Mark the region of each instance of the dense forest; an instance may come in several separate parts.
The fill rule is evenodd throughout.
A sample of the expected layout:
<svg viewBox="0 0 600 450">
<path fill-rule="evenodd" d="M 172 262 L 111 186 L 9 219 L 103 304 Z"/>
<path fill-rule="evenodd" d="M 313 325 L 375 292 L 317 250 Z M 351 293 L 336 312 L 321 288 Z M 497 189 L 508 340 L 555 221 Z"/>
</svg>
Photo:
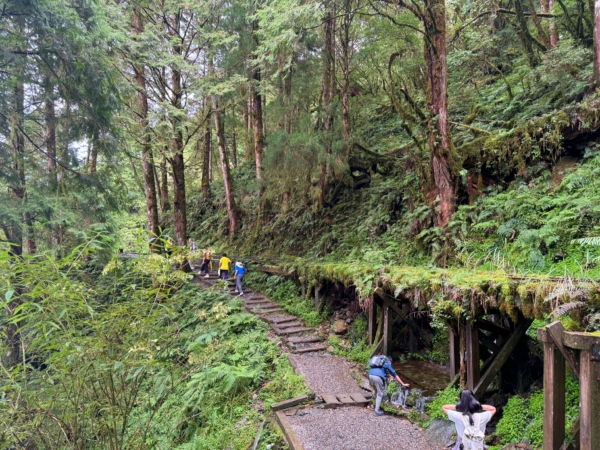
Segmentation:
<svg viewBox="0 0 600 450">
<path fill-rule="evenodd" d="M 0 354 L 0 447 L 5 448 L 249 448 L 270 404 L 307 390 L 267 334 L 265 325 L 218 292 L 207 291 L 190 282 L 193 261 L 188 242 L 298 271 L 300 281 L 318 286 L 320 272 L 338 273 L 339 282 L 354 285 L 360 302 L 372 297 L 377 269 L 399 266 L 424 293 L 439 300 L 432 269 L 454 274 L 476 273 L 477 280 L 510 275 L 561 278 L 563 286 L 544 297 L 571 305 L 563 310 L 571 330 L 600 331 L 600 299 L 570 282 L 600 278 L 600 2 L 575 0 L 136 0 L 3 0 L 0 15 Z M 328 314 L 323 309 L 304 312 L 316 324 Z M 270 429 L 259 448 L 282 439 Z M 436 322 L 444 317 L 443 301 L 433 308 Z M 164 247 L 171 238 L 177 250 L 168 259 Z M 299 298 L 299 286 L 278 280 Z M 256 286 L 270 283 L 255 275 Z M 525 293 L 513 286 L 512 298 Z"/>
</svg>

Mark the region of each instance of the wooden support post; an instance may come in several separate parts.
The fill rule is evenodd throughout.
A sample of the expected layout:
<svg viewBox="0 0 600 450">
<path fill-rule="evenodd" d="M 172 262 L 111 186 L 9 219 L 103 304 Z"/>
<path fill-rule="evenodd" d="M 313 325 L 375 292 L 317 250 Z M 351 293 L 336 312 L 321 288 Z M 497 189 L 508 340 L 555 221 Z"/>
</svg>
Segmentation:
<svg viewBox="0 0 600 450">
<path fill-rule="evenodd" d="M 565 330 L 561 322 L 555 321 L 545 327 L 549 335 L 553 340 L 556 346 L 563 355 L 570 366 L 577 376 L 579 376 L 580 371 L 578 358 L 572 348 L 577 348 L 575 347 L 570 348 L 565 346 L 563 342 L 563 334 Z"/>
<path fill-rule="evenodd" d="M 596 450 L 600 449 L 600 361 L 592 360 L 592 351 L 583 349 L 580 353 L 580 450 Z"/>
<path fill-rule="evenodd" d="M 466 353 L 466 331 L 464 326 L 459 328 L 459 350 L 460 362 L 459 366 L 460 370 L 460 389 L 466 389 L 467 385 L 467 376 Z"/>
<path fill-rule="evenodd" d="M 533 321 L 529 319 L 522 319 L 517 326 L 513 333 L 499 352 L 494 358 L 481 378 L 474 388 L 471 388 L 476 398 L 480 398 L 485 392 L 487 388 L 493 380 L 493 379 L 508 359 Z"/>
<path fill-rule="evenodd" d="M 580 350 L 579 359 L 580 379 L 580 450 L 600 450 L 600 336 L 596 336 L 588 333 L 568 332 L 563 332 L 564 345 L 570 349 Z"/>
<path fill-rule="evenodd" d="M 460 373 L 460 348 L 459 337 L 454 328 L 450 327 L 449 331 L 450 351 L 450 378 L 454 379 L 456 375 Z"/>
<path fill-rule="evenodd" d="M 306 298 L 306 283 L 302 282 L 301 285 L 301 295 L 303 299 Z"/>
<path fill-rule="evenodd" d="M 320 302 L 319 295 L 319 287 L 317 284 L 315 287 L 315 295 L 314 299 L 315 303 L 315 309 L 318 309 L 319 307 Z"/>
<path fill-rule="evenodd" d="M 480 374 L 479 355 L 479 344 L 478 331 L 474 326 L 472 321 L 468 321 L 466 325 L 466 348 L 467 370 L 467 383 L 468 389 L 474 391 L 476 386 L 479 381 Z"/>
<path fill-rule="evenodd" d="M 565 436 L 565 358 L 555 344 L 553 339 L 548 334 L 546 328 L 538 328 L 538 339 L 543 342 L 544 350 L 544 378 L 543 382 L 544 398 L 543 448 L 550 450 L 559 450 L 564 442 Z"/>
<path fill-rule="evenodd" d="M 393 322 L 392 319 L 393 314 L 391 309 L 386 302 L 383 307 L 384 308 L 383 337 L 383 354 L 389 356 L 391 353 L 392 331 Z"/>
<path fill-rule="evenodd" d="M 375 302 L 376 301 L 372 301 L 368 309 L 368 341 L 369 345 L 373 345 L 375 340 L 375 336 L 377 327 L 377 306 Z"/>
</svg>

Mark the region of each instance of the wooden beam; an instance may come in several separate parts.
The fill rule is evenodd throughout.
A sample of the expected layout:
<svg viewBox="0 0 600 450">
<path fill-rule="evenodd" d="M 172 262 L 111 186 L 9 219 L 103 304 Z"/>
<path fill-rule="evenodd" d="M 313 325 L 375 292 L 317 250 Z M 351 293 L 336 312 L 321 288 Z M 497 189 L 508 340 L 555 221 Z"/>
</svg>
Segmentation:
<svg viewBox="0 0 600 450">
<path fill-rule="evenodd" d="M 596 360 L 595 352 L 600 353 L 600 348 L 597 350 L 580 350 L 580 450 L 596 450 L 600 449 L 600 361 Z"/>
<path fill-rule="evenodd" d="M 376 309 L 377 307 L 375 301 L 372 301 L 368 309 L 368 341 L 369 345 L 373 345 L 377 328 L 377 313 Z"/>
<path fill-rule="evenodd" d="M 317 284 L 314 289 L 315 290 L 314 301 L 315 305 L 315 309 L 318 310 L 320 305 L 319 296 L 319 287 Z"/>
<path fill-rule="evenodd" d="M 481 398 L 485 391 L 496 375 L 504 365 L 531 324 L 533 320 L 527 319 L 523 319 L 517 326 L 513 333 L 508 339 L 500 351 L 496 356 L 473 390 L 474 394 L 476 398 Z"/>
<path fill-rule="evenodd" d="M 449 329 L 450 353 L 450 378 L 454 379 L 456 375 L 460 373 L 460 352 L 459 348 L 460 344 L 459 341 L 459 337 L 457 333 L 452 326 Z"/>
<path fill-rule="evenodd" d="M 480 375 L 479 371 L 480 367 L 479 360 L 479 345 L 478 330 L 471 321 L 468 321 L 466 325 L 466 349 L 467 371 L 467 388 L 473 391 L 479 380 Z"/>
<path fill-rule="evenodd" d="M 393 314 L 392 310 L 387 303 L 384 304 L 383 341 L 383 355 L 391 355 L 391 344 L 392 340 Z"/>
<path fill-rule="evenodd" d="M 500 351 L 500 347 L 499 346 L 495 344 L 494 339 L 485 335 L 484 333 L 480 332 L 479 335 L 479 339 L 480 343 L 488 349 L 491 353 L 495 355 Z"/>
<path fill-rule="evenodd" d="M 404 312 L 380 290 L 379 292 L 377 291 L 374 293 L 382 300 L 384 305 L 386 305 L 413 329 L 427 344 L 431 344 L 431 338 L 427 338 L 422 332 L 422 331 L 416 322 L 409 317 L 407 313 Z"/>
<path fill-rule="evenodd" d="M 493 322 L 483 319 L 477 319 L 476 326 L 480 329 L 494 333 L 503 336 L 507 336 L 511 334 L 511 330 L 501 326 Z"/>
<path fill-rule="evenodd" d="M 544 376 L 543 380 L 544 400 L 543 448 L 550 450 L 560 450 L 565 438 L 565 361 L 564 357 L 553 342 L 544 342 Z"/>
<path fill-rule="evenodd" d="M 563 326 L 560 321 L 555 321 L 545 327 L 549 336 L 550 336 L 559 350 L 563 355 L 570 366 L 578 377 L 580 372 L 579 366 L 579 362 L 575 353 L 572 349 L 566 347 L 563 343 L 563 334 L 565 330 Z"/>
</svg>

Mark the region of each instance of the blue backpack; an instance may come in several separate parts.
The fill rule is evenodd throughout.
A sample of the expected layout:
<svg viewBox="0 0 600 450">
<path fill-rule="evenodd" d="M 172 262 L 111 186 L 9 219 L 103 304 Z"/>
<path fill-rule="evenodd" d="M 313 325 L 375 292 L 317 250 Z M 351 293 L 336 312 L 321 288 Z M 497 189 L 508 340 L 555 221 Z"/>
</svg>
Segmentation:
<svg viewBox="0 0 600 450">
<path fill-rule="evenodd" d="M 371 368 L 381 368 L 388 362 L 388 358 L 386 356 L 382 355 L 378 355 L 371 358 L 368 363 Z"/>
</svg>

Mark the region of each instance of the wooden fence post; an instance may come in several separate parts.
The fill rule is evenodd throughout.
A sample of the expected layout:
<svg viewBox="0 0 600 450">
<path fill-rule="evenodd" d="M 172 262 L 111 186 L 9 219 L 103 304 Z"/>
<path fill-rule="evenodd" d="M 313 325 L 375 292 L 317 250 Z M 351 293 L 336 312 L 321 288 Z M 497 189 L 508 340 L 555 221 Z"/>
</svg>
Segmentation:
<svg viewBox="0 0 600 450">
<path fill-rule="evenodd" d="M 460 348 L 459 337 L 454 328 L 450 327 L 449 331 L 450 351 L 450 380 L 454 379 L 456 375 L 460 372 Z"/>
<path fill-rule="evenodd" d="M 376 320 L 377 318 L 377 307 L 375 301 L 373 300 L 370 305 L 368 311 L 368 341 L 369 345 L 373 345 L 374 343 L 377 326 Z"/>
<path fill-rule="evenodd" d="M 543 342 L 544 352 L 544 373 L 543 377 L 544 403 L 543 444 L 543 449 L 554 450 L 559 450 L 564 442 L 565 436 L 565 358 L 554 342 L 554 341 L 545 328 L 538 328 L 538 339 Z"/>
</svg>

